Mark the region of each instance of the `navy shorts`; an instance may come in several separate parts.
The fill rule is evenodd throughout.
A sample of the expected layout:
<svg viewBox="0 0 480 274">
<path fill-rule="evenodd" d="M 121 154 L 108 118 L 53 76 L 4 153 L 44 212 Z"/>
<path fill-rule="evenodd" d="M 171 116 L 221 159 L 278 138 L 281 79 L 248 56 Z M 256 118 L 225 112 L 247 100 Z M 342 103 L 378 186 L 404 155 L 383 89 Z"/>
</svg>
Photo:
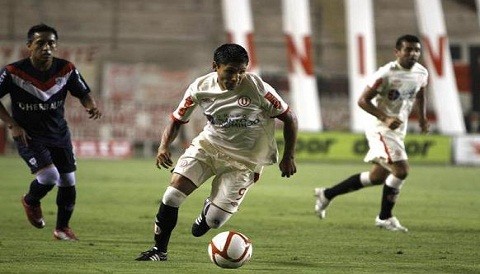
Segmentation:
<svg viewBox="0 0 480 274">
<path fill-rule="evenodd" d="M 56 147 L 37 142 L 33 140 L 28 140 L 28 146 L 18 140 L 14 140 L 20 156 L 24 159 L 33 174 L 45 167 L 53 163 L 59 172 L 60 173 L 69 173 L 76 170 L 76 163 L 73 151 L 73 148 L 71 144 L 67 147 Z"/>
</svg>

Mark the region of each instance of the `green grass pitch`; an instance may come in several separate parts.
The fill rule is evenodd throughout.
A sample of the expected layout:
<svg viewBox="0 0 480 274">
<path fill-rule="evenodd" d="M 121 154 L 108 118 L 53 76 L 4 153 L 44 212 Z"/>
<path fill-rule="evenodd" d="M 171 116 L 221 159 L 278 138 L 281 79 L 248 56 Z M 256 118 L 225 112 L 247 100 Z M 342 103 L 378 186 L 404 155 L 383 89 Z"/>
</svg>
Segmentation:
<svg viewBox="0 0 480 274">
<path fill-rule="evenodd" d="M 268 167 L 261 179 L 251 190 L 237 214 L 222 228 L 210 231 L 204 237 L 194 238 L 190 233 L 191 224 L 199 213 L 210 188 L 208 183 L 192 194 L 181 207 L 178 224 L 172 236 L 169 248 L 169 260 L 165 262 L 138 262 L 133 259 L 142 251 L 151 247 L 153 240 L 153 221 L 160 198 L 169 181 L 170 173 L 164 170 L 160 171 L 154 166 L 154 160 L 129 160 L 123 161 L 79 160 L 77 175 L 78 192 L 76 209 L 71 224 L 81 241 L 75 242 L 54 241 L 52 235 L 56 217 L 55 190 L 43 200 L 43 209 L 47 224 L 44 229 L 35 229 L 27 221 L 19 200 L 32 179 L 20 157 L 0 157 L 0 273 L 224 273 L 228 271 L 244 273 L 480 273 L 480 201 L 480 169 L 471 167 L 433 166 L 412 165 L 411 172 L 395 209 L 395 214 L 410 231 L 406 233 L 394 233 L 374 227 L 374 219 L 379 210 L 381 187 L 375 187 L 338 197 L 327 211 L 327 219 L 319 220 L 313 212 L 314 201 L 313 188 L 319 186 L 329 186 L 350 175 L 368 169 L 368 164 L 298 163 L 298 174 L 288 179 L 281 177 L 277 166 Z M 214 235 L 224 230 L 237 230 L 249 236 L 253 243 L 253 256 L 251 262 L 236 270 L 222 270 L 210 262 L 207 253 L 207 244 Z"/>
</svg>

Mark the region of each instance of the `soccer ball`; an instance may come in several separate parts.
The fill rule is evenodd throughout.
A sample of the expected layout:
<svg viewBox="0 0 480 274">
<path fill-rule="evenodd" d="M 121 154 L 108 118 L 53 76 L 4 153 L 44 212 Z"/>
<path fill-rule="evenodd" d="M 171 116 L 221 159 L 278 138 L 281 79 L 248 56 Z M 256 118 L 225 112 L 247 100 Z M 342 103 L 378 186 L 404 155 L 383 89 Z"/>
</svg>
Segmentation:
<svg viewBox="0 0 480 274">
<path fill-rule="evenodd" d="M 214 237 L 212 239 L 208 246 L 208 251 L 210 259 L 213 263 L 222 268 L 239 268 L 244 264 L 249 261 L 252 255 L 253 247 L 251 242 L 249 238 L 241 233 L 234 231 L 226 231 L 218 234 Z"/>
</svg>

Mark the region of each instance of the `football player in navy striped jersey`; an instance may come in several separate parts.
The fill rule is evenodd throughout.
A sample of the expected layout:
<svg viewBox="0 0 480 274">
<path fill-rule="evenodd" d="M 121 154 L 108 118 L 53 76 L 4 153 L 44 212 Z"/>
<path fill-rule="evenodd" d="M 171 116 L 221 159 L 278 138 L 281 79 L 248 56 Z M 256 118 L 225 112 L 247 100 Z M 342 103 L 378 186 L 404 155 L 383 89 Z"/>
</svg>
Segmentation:
<svg viewBox="0 0 480 274">
<path fill-rule="evenodd" d="M 64 104 L 68 93 L 79 99 L 91 119 L 99 119 L 102 115 L 93 98 L 89 95 L 90 89 L 79 72 L 71 62 L 53 56 L 57 48 L 58 35 L 56 29 L 44 24 L 39 24 L 30 28 L 27 35 L 27 46 L 30 56 L 6 66 L 0 70 L 0 99 L 9 93 L 11 101 L 11 114 L 0 101 L 0 118 L 7 126 L 14 140 L 19 153 L 30 168 L 31 173 L 35 175 L 35 179 L 31 182 L 29 190 L 21 199 L 24 208 L 28 219 L 32 225 L 38 228 L 43 228 L 45 224 L 41 209 L 40 202 L 54 186 L 58 187 L 56 202 L 58 206 L 57 221 L 53 234 L 55 239 L 62 240 L 78 240 L 69 225 L 76 199 L 75 176 L 76 167 L 69 128 L 64 117 Z"/>
</svg>

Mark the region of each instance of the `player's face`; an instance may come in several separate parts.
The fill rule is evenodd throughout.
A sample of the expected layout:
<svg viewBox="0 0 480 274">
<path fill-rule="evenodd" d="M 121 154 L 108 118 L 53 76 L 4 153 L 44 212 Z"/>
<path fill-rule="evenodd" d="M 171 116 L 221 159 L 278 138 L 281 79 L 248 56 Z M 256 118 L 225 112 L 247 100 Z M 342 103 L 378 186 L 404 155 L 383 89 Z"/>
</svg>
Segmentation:
<svg viewBox="0 0 480 274">
<path fill-rule="evenodd" d="M 32 41 L 28 42 L 27 45 L 30 52 L 30 57 L 37 61 L 44 62 L 51 61 L 53 57 L 53 53 L 57 47 L 57 42 L 54 33 L 48 32 L 37 32 L 39 33 L 34 33 Z"/>
<path fill-rule="evenodd" d="M 222 90 L 234 90 L 241 82 L 245 76 L 246 71 L 247 67 L 247 64 L 241 63 L 237 63 L 221 64 L 219 65 L 213 62 L 213 69 L 217 72 L 218 78 L 218 83 Z"/>
<path fill-rule="evenodd" d="M 420 43 L 403 41 L 402 46 L 400 50 L 395 49 L 395 53 L 398 61 L 401 66 L 408 69 L 412 67 L 419 60 L 421 52 L 421 47 Z"/>
</svg>

